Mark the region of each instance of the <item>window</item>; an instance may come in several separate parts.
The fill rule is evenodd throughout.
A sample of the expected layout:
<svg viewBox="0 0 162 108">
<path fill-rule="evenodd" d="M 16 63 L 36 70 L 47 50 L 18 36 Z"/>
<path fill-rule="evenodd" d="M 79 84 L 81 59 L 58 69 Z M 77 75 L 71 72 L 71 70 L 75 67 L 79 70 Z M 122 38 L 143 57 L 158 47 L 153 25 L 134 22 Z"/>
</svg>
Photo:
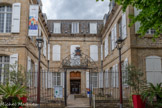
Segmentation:
<svg viewBox="0 0 162 108">
<path fill-rule="evenodd" d="M 94 61 L 98 61 L 98 46 L 96 45 L 90 45 L 90 56 Z"/>
<path fill-rule="evenodd" d="M 79 33 L 79 22 L 73 22 L 72 25 L 71 32 L 75 34 L 75 33 Z"/>
<path fill-rule="evenodd" d="M 147 79 L 146 77 L 148 83 L 153 83 L 155 85 L 158 83 L 162 82 L 162 74 L 161 61 L 161 57 L 155 56 L 148 56 L 150 57 L 146 57 L 146 75 Z"/>
<path fill-rule="evenodd" d="M 53 75 L 53 82 L 54 86 L 61 86 L 61 73 L 58 73 L 54 72 Z"/>
<path fill-rule="evenodd" d="M 59 45 L 54 45 L 53 48 L 53 61 L 60 61 L 61 50 L 60 52 L 61 49 L 61 46 Z"/>
<path fill-rule="evenodd" d="M 149 29 L 147 32 L 147 34 L 155 34 L 155 30 L 153 29 Z"/>
<path fill-rule="evenodd" d="M 97 23 L 90 23 L 90 34 L 97 34 Z"/>
<path fill-rule="evenodd" d="M 1 83 L 5 83 L 5 81 L 9 78 L 8 74 L 9 75 L 8 71 L 9 73 L 9 66 L 10 60 L 9 56 L 0 56 L 0 81 Z"/>
<path fill-rule="evenodd" d="M 94 72 L 89 74 L 91 74 L 92 87 L 93 88 L 97 88 L 98 86 L 98 82 L 97 84 L 98 80 L 98 73 Z"/>
<path fill-rule="evenodd" d="M 57 33 L 57 34 L 61 33 L 61 23 L 54 23 L 54 28 L 53 33 Z"/>
<path fill-rule="evenodd" d="M 12 7 L 10 6 L 0 6 L 0 33 L 7 33 L 11 32 L 11 28 L 12 16 Z"/>
</svg>

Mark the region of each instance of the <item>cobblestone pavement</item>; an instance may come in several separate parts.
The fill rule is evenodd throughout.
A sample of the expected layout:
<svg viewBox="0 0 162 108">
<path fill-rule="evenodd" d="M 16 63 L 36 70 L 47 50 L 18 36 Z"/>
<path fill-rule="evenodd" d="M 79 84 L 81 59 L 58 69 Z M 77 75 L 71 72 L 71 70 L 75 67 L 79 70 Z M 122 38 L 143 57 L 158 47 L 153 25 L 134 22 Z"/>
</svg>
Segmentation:
<svg viewBox="0 0 162 108">
<path fill-rule="evenodd" d="M 67 101 L 67 108 L 89 108 L 90 107 L 89 104 L 89 98 L 74 98 L 74 95 L 69 95 Z"/>
</svg>

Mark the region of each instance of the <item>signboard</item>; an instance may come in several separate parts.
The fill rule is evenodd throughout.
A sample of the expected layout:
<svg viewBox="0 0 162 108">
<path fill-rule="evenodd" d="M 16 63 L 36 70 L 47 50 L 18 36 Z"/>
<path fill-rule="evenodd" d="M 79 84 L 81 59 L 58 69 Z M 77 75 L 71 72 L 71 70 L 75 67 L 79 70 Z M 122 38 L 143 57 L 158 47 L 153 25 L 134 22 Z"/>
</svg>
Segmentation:
<svg viewBox="0 0 162 108">
<path fill-rule="evenodd" d="M 61 86 L 54 86 L 54 97 L 57 98 L 63 98 L 63 87 Z"/>
<path fill-rule="evenodd" d="M 39 7 L 38 5 L 30 5 L 29 16 L 29 22 L 28 35 L 31 36 L 38 36 L 38 21 Z"/>
</svg>

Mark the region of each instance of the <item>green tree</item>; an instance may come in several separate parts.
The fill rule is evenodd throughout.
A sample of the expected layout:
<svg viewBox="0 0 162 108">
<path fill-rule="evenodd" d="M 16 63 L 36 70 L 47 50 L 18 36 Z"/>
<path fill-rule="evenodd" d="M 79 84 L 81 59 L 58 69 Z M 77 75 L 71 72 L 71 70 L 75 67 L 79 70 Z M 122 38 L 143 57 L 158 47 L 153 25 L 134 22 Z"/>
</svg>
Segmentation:
<svg viewBox="0 0 162 108">
<path fill-rule="evenodd" d="M 128 25 L 131 26 L 136 22 L 139 21 L 140 23 L 140 27 L 138 31 L 138 32 L 142 38 L 143 35 L 144 36 L 149 29 L 154 29 L 156 32 L 153 37 L 153 41 L 154 40 L 159 37 L 160 37 L 160 34 L 162 34 L 162 0 L 115 0 L 116 3 L 120 5 L 122 5 L 122 9 L 125 13 L 126 8 L 131 5 L 135 7 L 139 10 L 141 10 L 139 14 L 136 16 L 134 16 L 130 15 L 131 21 L 132 22 Z M 102 1 L 103 1 L 105 0 L 100 0 Z M 95 0 L 98 1 L 99 1 L 99 0 Z"/>
</svg>

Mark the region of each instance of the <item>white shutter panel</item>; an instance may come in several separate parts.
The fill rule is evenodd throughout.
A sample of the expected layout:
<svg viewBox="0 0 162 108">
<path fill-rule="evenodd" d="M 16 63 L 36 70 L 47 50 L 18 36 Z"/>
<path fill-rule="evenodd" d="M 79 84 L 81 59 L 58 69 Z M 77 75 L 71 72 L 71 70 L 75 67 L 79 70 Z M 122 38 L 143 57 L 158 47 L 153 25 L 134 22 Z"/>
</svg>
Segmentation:
<svg viewBox="0 0 162 108">
<path fill-rule="evenodd" d="M 118 67 L 118 63 L 117 65 L 116 63 L 115 68 L 116 72 L 115 70 L 116 76 L 115 74 L 116 78 L 116 87 L 119 87 L 119 78 Z"/>
<path fill-rule="evenodd" d="M 28 60 L 27 67 L 27 71 L 30 72 L 31 70 L 31 59 L 28 55 Z"/>
<path fill-rule="evenodd" d="M 135 33 L 137 33 L 137 31 L 138 31 L 140 26 L 140 22 L 137 21 L 135 24 Z M 136 10 L 138 9 L 134 7 L 134 16 L 137 16 L 140 12 L 142 10 Z"/>
<path fill-rule="evenodd" d="M 114 48 L 114 27 L 111 32 L 111 50 L 115 49 Z"/>
<path fill-rule="evenodd" d="M 89 88 L 89 72 L 86 72 L 86 88 Z"/>
<path fill-rule="evenodd" d="M 106 69 L 105 72 L 105 87 L 108 88 L 109 86 L 109 78 L 108 69 Z"/>
<path fill-rule="evenodd" d="M 48 88 L 53 88 L 52 83 L 52 72 L 48 72 Z"/>
<path fill-rule="evenodd" d="M 39 24 L 39 35 L 41 38 L 41 26 Z"/>
<path fill-rule="evenodd" d="M 14 3 L 12 6 L 12 25 L 11 32 L 14 33 L 19 33 L 20 31 L 20 21 L 21 7 L 21 3 Z"/>
<path fill-rule="evenodd" d="M 38 69 L 38 65 L 39 64 L 35 63 L 35 87 L 37 87 L 37 79 L 38 81 L 37 77 Z"/>
<path fill-rule="evenodd" d="M 44 36 L 43 41 L 44 39 L 43 51 L 43 55 L 46 56 L 46 38 Z"/>
<path fill-rule="evenodd" d="M 90 34 L 97 34 L 97 23 L 90 23 Z"/>
<path fill-rule="evenodd" d="M 12 54 L 14 55 L 10 55 L 10 62 L 11 68 L 10 66 L 10 71 L 16 71 L 17 73 L 18 69 L 18 54 Z"/>
<path fill-rule="evenodd" d="M 60 60 L 61 50 L 60 52 L 61 46 L 59 45 L 54 45 L 53 48 L 53 61 L 60 61 Z"/>
<path fill-rule="evenodd" d="M 103 45 L 101 45 L 101 60 L 103 60 Z"/>
<path fill-rule="evenodd" d="M 98 61 L 98 46 L 96 45 L 90 45 L 90 56 L 94 61 Z"/>
<path fill-rule="evenodd" d="M 115 74 L 116 68 L 115 70 L 115 65 L 114 65 L 112 70 L 113 72 L 112 71 L 113 76 L 112 74 L 113 78 L 113 87 L 117 86 L 116 85 L 116 81 Z"/>
<path fill-rule="evenodd" d="M 108 54 L 108 35 L 105 39 L 105 58 Z"/>
<path fill-rule="evenodd" d="M 114 26 L 114 49 L 116 47 L 117 35 L 116 23 Z"/>
<path fill-rule="evenodd" d="M 103 88 L 103 72 L 100 72 L 99 75 L 99 88 Z"/>
<path fill-rule="evenodd" d="M 48 44 L 48 60 L 50 60 L 50 44 Z"/>
<path fill-rule="evenodd" d="M 61 75 L 61 84 L 64 89 L 64 72 L 62 72 Z"/>
<path fill-rule="evenodd" d="M 128 74 L 126 70 L 126 68 L 128 65 L 128 59 L 127 57 L 124 61 L 124 72 L 121 72 L 124 74 L 121 76 L 124 76 L 123 81 L 125 86 L 127 86 L 129 85 L 124 82 L 127 80 Z"/>
<path fill-rule="evenodd" d="M 122 16 L 122 39 L 125 39 L 127 35 L 126 26 L 126 13 L 123 13 Z"/>
</svg>

